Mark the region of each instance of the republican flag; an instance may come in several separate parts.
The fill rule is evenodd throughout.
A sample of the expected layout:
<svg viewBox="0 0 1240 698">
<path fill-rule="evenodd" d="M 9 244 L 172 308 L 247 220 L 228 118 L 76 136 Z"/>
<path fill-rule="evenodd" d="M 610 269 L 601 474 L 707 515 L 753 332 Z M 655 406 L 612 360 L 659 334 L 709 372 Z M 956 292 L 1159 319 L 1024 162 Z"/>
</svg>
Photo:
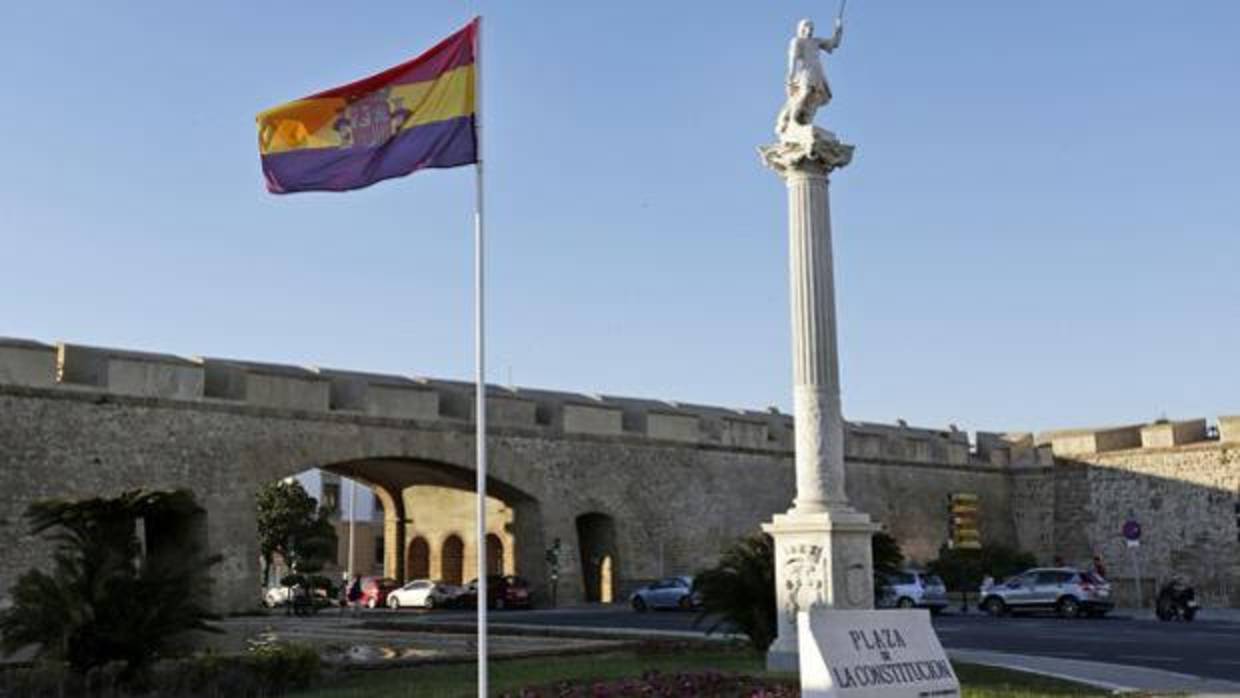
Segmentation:
<svg viewBox="0 0 1240 698">
<path fill-rule="evenodd" d="M 257 116 L 260 156 L 268 191 L 281 194 L 303 191 L 342 191 L 362 188 L 382 180 L 406 175 L 421 169 L 454 167 L 476 163 L 478 155 L 475 115 L 475 65 L 478 18 L 416 58 L 372 76 L 267 110 Z"/>
</svg>

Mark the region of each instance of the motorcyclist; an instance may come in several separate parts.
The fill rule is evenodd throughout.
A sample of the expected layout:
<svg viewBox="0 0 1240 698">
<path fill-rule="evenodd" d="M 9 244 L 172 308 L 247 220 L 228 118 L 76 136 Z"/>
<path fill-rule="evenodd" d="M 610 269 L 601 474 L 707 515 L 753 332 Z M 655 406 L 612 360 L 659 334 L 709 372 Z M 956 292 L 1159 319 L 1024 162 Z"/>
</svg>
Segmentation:
<svg viewBox="0 0 1240 698">
<path fill-rule="evenodd" d="M 1195 591 L 1182 576 L 1177 574 L 1172 577 L 1160 590 L 1156 602 L 1156 614 L 1159 619 L 1165 621 L 1181 619 L 1189 623 L 1193 620 L 1198 609 L 1198 603 L 1195 598 Z"/>
</svg>

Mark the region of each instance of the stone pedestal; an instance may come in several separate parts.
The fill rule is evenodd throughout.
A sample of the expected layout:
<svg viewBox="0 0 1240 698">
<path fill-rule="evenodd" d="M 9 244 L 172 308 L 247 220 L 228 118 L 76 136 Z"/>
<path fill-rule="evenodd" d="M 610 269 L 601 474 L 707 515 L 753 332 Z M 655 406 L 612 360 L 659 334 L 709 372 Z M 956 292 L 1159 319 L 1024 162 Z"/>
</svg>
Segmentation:
<svg viewBox="0 0 1240 698">
<path fill-rule="evenodd" d="M 762 528 L 774 539 L 778 636 L 768 651 L 767 668 L 772 671 L 795 672 L 799 669 L 797 613 L 812 607 L 822 606 L 840 609 L 867 609 L 873 607 L 872 559 L 871 538 L 875 528 L 866 514 L 845 510 L 829 510 L 815 514 L 780 514 Z"/>
<path fill-rule="evenodd" d="M 814 605 L 857 610 L 873 607 L 871 537 L 876 528 L 867 516 L 850 508 L 845 491 L 843 421 L 841 413 L 829 195 L 829 174 L 851 162 L 853 149 L 822 128 L 807 125 L 788 128 L 777 144 L 759 149 L 764 162 L 785 180 L 789 194 L 790 289 L 792 318 L 795 423 L 796 497 L 792 508 L 762 528 L 774 538 L 779 636 L 768 652 L 768 669 L 795 672 L 798 667 L 797 613 Z"/>
</svg>

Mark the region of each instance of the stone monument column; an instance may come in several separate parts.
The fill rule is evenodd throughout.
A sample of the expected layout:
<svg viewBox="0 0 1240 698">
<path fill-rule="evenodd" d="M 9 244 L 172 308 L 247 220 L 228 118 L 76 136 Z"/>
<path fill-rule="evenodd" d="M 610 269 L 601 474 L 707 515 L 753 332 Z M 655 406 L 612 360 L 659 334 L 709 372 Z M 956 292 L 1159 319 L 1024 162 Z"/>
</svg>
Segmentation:
<svg viewBox="0 0 1240 698">
<path fill-rule="evenodd" d="M 842 23 L 838 21 L 832 39 L 814 38 L 812 24 L 803 20 L 790 47 L 787 102 L 777 121 L 778 143 L 758 149 L 764 162 L 786 182 L 789 196 L 789 238 L 794 384 L 796 493 L 792 508 L 762 528 L 774 538 L 778 636 L 768 653 L 767 665 L 771 670 L 794 671 L 798 670 L 797 613 L 816 605 L 855 610 L 873 607 L 871 536 L 876 529 L 867 515 L 851 509 L 846 496 L 834 289 L 829 187 L 831 173 L 851 163 L 854 147 L 841 142 L 833 133 L 813 125 L 814 113 L 831 99 L 818 54 L 820 50 L 831 52 L 841 43 Z"/>
</svg>

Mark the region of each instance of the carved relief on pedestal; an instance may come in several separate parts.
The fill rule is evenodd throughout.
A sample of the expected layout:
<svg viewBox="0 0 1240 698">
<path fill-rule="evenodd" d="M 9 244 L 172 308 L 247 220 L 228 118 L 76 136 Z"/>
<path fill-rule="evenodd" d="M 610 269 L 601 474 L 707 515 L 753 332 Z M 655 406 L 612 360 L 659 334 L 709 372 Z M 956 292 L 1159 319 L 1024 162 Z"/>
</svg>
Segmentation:
<svg viewBox="0 0 1240 698">
<path fill-rule="evenodd" d="M 807 610 L 813 606 L 827 604 L 827 593 L 826 584 L 828 573 L 826 566 L 828 562 L 823 546 L 809 543 L 794 543 L 782 546 L 780 558 L 783 565 L 785 589 L 784 606 L 783 610 L 789 623 L 795 623 L 798 611 Z"/>
<path fill-rule="evenodd" d="M 870 606 L 867 602 L 869 595 L 868 586 L 874 583 L 870 572 L 863 564 L 851 564 L 846 573 L 845 595 L 849 608 L 857 608 Z"/>
</svg>

